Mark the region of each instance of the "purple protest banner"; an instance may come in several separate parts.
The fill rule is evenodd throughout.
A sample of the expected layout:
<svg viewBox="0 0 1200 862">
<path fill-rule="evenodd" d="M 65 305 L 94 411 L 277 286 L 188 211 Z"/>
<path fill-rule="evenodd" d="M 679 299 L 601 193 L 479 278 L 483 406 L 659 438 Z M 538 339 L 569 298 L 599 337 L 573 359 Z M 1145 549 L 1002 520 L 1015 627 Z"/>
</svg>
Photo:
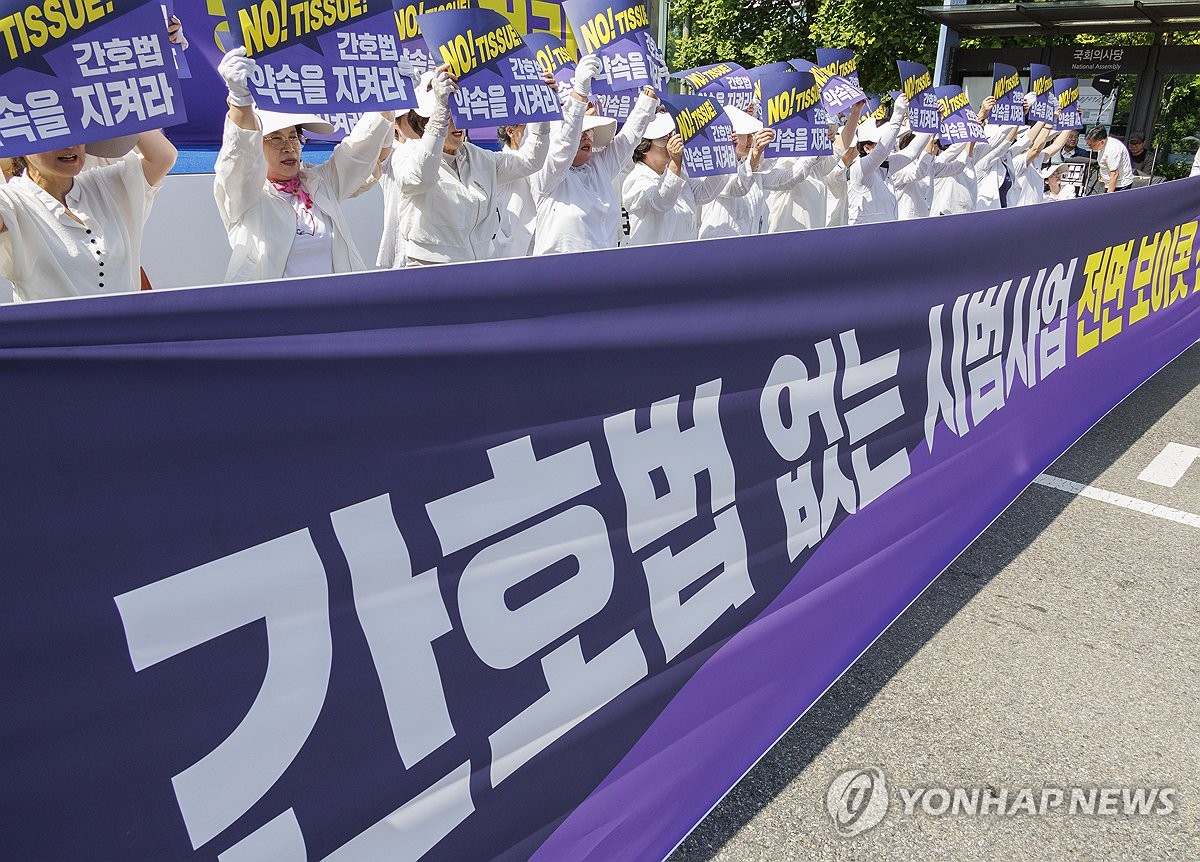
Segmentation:
<svg viewBox="0 0 1200 862">
<path fill-rule="evenodd" d="M 598 111 L 601 115 L 617 120 L 620 126 L 629 116 L 642 90 L 638 89 L 614 93 L 595 93 L 590 97 L 590 101 L 595 104 Z"/>
<path fill-rule="evenodd" d="M 657 70 L 662 61 L 656 59 L 649 43 L 649 15 L 645 0 L 563 0 L 562 5 L 580 45 L 580 53 L 595 53 L 602 61 L 602 72 L 592 83 L 596 93 L 619 93 L 647 86 L 661 87 Z"/>
<path fill-rule="evenodd" d="M 544 69 L 549 69 L 554 75 L 557 82 L 568 83 L 572 81 L 578 56 L 556 35 L 545 33 L 528 33 L 521 38 L 533 53 L 539 65 Z"/>
<path fill-rule="evenodd" d="M 191 72 L 185 51 L 182 46 L 171 42 L 170 47 L 176 70 L 177 76 L 180 80 L 191 78 Z M 175 15 L 172 3 L 167 2 L 160 5 L 163 12 L 164 31 L 169 26 L 171 18 Z"/>
<path fill-rule="evenodd" d="M 1025 125 L 1025 114 L 1020 79 L 1016 68 L 1002 63 L 993 63 L 993 73 L 992 96 L 997 100 L 989 116 L 989 124 L 1002 126 Z"/>
<path fill-rule="evenodd" d="M 870 118 L 880 122 L 886 122 L 890 115 L 890 111 L 884 105 L 882 101 L 883 94 L 868 95 L 868 101 L 862 112 L 862 119 Z"/>
<path fill-rule="evenodd" d="M 719 103 L 713 97 L 683 94 L 660 95 L 661 102 L 675 120 L 676 128 L 684 143 L 683 161 L 689 177 L 695 178 L 731 174 L 738 170 L 731 122 Z"/>
<path fill-rule="evenodd" d="M 542 70 L 534 54 L 505 17 L 490 9 L 453 9 L 416 16 L 432 54 L 457 77 L 459 89 L 450 102 L 454 122 L 458 128 L 467 129 L 561 119 L 561 110 L 556 90 L 545 83 Z"/>
<path fill-rule="evenodd" d="M 831 73 L 828 67 L 821 67 L 805 59 L 795 59 L 790 62 L 797 71 L 810 73 L 819 85 L 822 105 L 831 116 L 848 113 L 855 103 L 867 103 L 867 97 L 858 85 L 849 79 Z"/>
<path fill-rule="evenodd" d="M 909 101 L 908 116 L 910 129 L 915 133 L 937 132 L 940 124 L 937 102 L 937 98 L 932 91 L 932 78 L 927 67 L 922 64 L 905 61 L 897 61 L 901 82 L 901 89 Z"/>
<path fill-rule="evenodd" d="M 1035 94 L 1034 103 L 1031 107 L 1028 119 L 1030 123 L 1040 121 L 1052 124 L 1055 120 L 1057 104 L 1054 92 L 1054 83 L 1052 70 L 1048 65 L 1030 63 L 1030 82 L 1029 91 Z"/>
<path fill-rule="evenodd" d="M 0 307 L 0 399 L 22 423 L 21 445 L 0 449 L 0 555 L 12 572 L 0 618 L 11 660 L 0 664 L 5 701 L 0 734 L 11 740 L 0 788 L 6 857 L 15 860 L 516 860 L 596 862 L 663 859 L 696 822 L 984 528 L 1095 421 L 1197 339 L 1200 305 L 1195 257 L 1200 178 L 1074 201 L 939 219 L 938 236 L 955 260 L 930 261 L 927 223 L 918 221 L 458 265 Z"/>
<path fill-rule="evenodd" d="M 970 142 L 987 142 L 987 137 L 977 115 L 961 87 L 956 85 L 947 85 L 933 89 L 938 101 L 940 122 L 939 141 L 944 146 Z"/>
<path fill-rule="evenodd" d="M 686 82 L 697 93 L 710 96 L 717 100 L 720 104 L 735 107 L 748 112 L 754 101 L 754 85 L 751 76 L 737 63 L 717 63 L 675 73 L 669 76 Z"/>
<path fill-rule="evenodd" d="M 849 80 L 857 87 L 861 89 L 861 85 L 858 77 L 856 56 L 853 50 L 837 48 L 816 48 L 817 65 L 830 76 L 838 76 Z"/>
<path fill-rule="evenodd" d="M 180 86 L 166 33 L 163 12 L 159 2 L 124 0 L 79 6 L 69 16 L 61 10 L 43 21 L 41 7 L 10 0 L 0 3 L 0 23 L 6 38 L 0 41 L 0 158 L 28 155 L 174 125 L 186 119 Z"/>
<path fill-rule="evenodd" d="M 832 155 L 833 149 L 828 133 L 828 116 L 821 105 L 821 87 L 810 72 L 797 71 L 777 73 L 760 78 L 764 125 L 775 130 L 775 137 L 763 153 L 767 158 Z"/>
<path fill-rule="evenodd" d="M 341 0 L 322 5 L 306 3 L 287 4 L 286 0 L 226 0 L 226 12 L 232 39 L 258 61 L 250 85 L 257 107 L 280 112 L 349 113 L 413 108 L 416 104 L 413 83 L 401 69 L 395 16 L 389 0 Z"/>
<path fill-rule="evenodd" d="M 1084 125 L 1082 114 L 1078 103 L 1079 97 L 1078 78 L 1054 79 L 1053 90 L 1058 111 L 1055 118 L 1053 127 L 1054 131 L 1081 129 Z"/>
</svg>

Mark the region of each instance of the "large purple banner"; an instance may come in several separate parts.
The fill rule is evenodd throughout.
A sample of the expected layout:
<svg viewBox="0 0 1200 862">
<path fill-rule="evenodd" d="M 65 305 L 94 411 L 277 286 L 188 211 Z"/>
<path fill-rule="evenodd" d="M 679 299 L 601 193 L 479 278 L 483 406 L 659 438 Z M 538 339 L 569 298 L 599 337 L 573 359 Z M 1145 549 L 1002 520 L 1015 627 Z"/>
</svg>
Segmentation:
<svg viewBox="0 0 1200 862">
<path fill-rule="evenodd" d="M 0 395 L 19 437 L 0 451 L 0 554 L 10 575 L 3 610 L 4 853 L 8 859 L 101 860 L 659 860 L 977 534 L 1093 422 L 1200 336 L 1196 237 L 1200 179 L 1076 201 L 942 218 L 936 231 L 972 268 L 930 265 L 923 221 L 338 277 L 0 307 Z M 988 254 L 998 243 L 1022 250 L 1018 257 Z"/>
</svg>

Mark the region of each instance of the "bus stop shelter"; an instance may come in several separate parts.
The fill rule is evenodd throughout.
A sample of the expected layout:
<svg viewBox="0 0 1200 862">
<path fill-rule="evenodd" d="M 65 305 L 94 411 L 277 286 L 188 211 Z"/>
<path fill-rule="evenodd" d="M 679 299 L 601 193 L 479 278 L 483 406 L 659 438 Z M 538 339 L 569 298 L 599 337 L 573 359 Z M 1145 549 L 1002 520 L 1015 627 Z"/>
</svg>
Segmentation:
<svg viewBox="0 0 1200 862">
<path fill-rule="evenodd" d="M 938 57 L 939 83 L 961 83 L 965 76 L 991 73 L 992 62 L 1002 62 L 1027 71 L 1030 62 L 1049 65 L 1059 77 L 1102 78 L 1118 75 L 1137 76 L 1127 129 L 1152 131 L 1161 105 L 1164 76 L 1175 74 L 1200 74 L 1200 46 L 1169 44 L 1169 34 L 1200 31 L 1200 2 L 1189 0 L 1067 0 L 1063 2 L 1023 3 L 965 3 L 918 7 L 923 15 L 944 26 Z M 1084 34 L 1152 34 L 1151 45 L 1050 45 L 1059 38 Z M 963 37 L 989 39 L 1041 38 L 1047 45 L 1037 48 L 962 49 L 958 44 Z"/>
</svg>

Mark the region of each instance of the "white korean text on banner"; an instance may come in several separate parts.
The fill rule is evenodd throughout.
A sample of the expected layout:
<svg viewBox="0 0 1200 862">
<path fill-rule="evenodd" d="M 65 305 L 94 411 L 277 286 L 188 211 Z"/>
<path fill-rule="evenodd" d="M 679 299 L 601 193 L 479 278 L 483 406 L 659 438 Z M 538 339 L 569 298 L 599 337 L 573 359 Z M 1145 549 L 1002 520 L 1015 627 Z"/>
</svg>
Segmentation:
<svg viewBox="0 0 1200 862">
<path fill-rule="evenodd" d="M 534 54 L 505 17 L 490 9 L 454 9 L 417 16 L 428 46 L 440 65 L 447 65 L 457 79 L 459 89 L 449 101 L 455 126 L 463 130 L 562 119 L 557 91 L 543 80 L 543 71 Z"/>
<path fill-rule="evenodd" d="M 45 7 L 16 0 L 2 0 L 0 8 L 0 158 L 27 155 L 174 125 L 186 119 L 179 81 L 166 30 L 162 6 L 155 0 L 77 0 L 65 3 L 48 0 Z"/>
</svg>

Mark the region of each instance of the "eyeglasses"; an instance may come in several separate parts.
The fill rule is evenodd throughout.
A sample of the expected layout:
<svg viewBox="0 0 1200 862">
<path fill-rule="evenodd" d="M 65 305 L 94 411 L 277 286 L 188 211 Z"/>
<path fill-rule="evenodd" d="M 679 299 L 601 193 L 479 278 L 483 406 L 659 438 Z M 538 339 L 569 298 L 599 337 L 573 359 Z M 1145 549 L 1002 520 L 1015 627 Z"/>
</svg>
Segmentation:
<svg viewBox="0 0 1200 862">
<path fill-rule="evenodd" d="M 264 143 L 276 150 L 282 150 L 287 146 L 293 147 L 298 150 L 304 146 L 307 142 L 307 138 L 302 135 L 293 134 L 285 136 L 279 135 L 274 135 L 264 138 Z"/>
</svg>

